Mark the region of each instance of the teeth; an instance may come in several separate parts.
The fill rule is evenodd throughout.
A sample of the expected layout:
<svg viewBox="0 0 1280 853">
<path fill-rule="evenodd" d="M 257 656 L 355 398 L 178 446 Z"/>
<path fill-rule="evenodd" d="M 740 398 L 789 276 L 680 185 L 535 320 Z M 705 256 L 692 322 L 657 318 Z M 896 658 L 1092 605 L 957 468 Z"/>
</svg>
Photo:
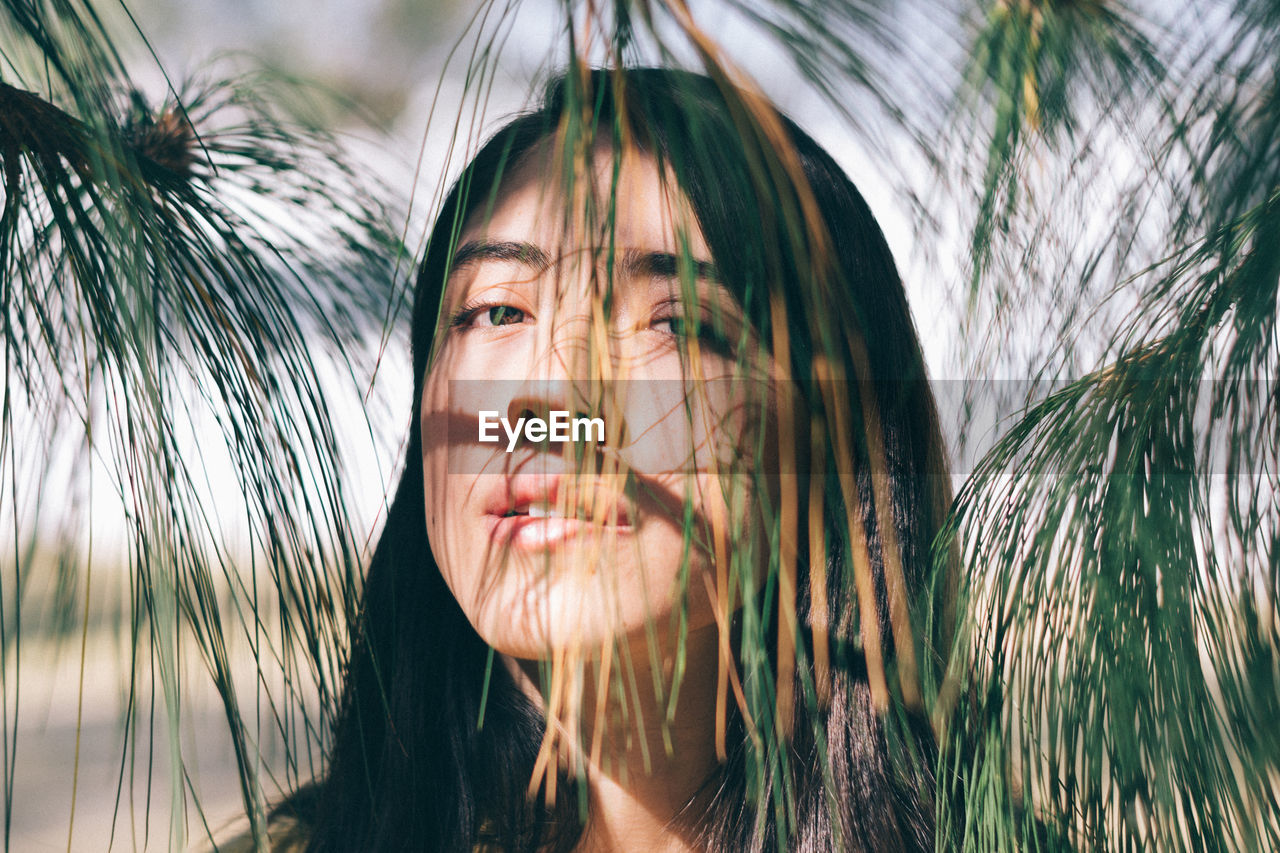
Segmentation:
<svg viewBox="0 0 1280 853">
<path fill-rule="evenodd" d="M 538 518 L 560 518 L 564 517 L 563 513 L 559 512 L 554 506 L 546 503 L 531 503 L 527 508 L 526 513 L 529 517 Z"/>
<path fill-rule="evenodd" d="M 504 517 L 554 518 L 559 519 L 569 518 L 587 521 L 597 521 L 593 512 L 585 507 L 569 507 L 567 513 L 553 502 L 541 501 L 516 506 L 504 512 Z M 615 523 L 612 517 L 605 518 L 604 523 Z"/>
</svg>

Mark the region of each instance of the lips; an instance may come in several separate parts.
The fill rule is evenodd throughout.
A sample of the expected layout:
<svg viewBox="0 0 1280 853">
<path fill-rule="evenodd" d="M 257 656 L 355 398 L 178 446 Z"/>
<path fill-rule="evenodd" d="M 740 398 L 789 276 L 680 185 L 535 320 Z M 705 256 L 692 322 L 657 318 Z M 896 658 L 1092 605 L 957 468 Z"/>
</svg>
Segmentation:
<svg viewBox="0 0 1280 853">
<path fill-rule="evenodd" d="M 491 522 L 493 538 L 507 543 L 536 547 L 547 546 L 581 533 L 600 531 L 627 532 L 631 527 L 631 517 L 626 502 L 620 494 L 602 481 L 587 477 L 522 474 L 501 479 L 487 497 L 484 512 Z"/>
</svg>

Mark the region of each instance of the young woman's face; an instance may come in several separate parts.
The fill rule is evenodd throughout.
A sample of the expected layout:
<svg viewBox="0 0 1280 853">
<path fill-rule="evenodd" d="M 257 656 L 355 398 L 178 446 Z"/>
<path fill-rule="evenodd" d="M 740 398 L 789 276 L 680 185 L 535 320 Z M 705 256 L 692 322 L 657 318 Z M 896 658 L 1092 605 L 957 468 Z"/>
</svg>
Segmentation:
<svg viewBox="0 0 1280 853">
<path fill-rule="evenodd" d="M 674 614 L 686 611 L 689 632 L 713 628 L 716 554 L 726 563 L 755 513 L 749 465 L 771 432 L 767 392 L 770 367 L 733 297 L 717 279 L 710 253 L 683 196 L 646 154 L 615 156 L 603 147 L 569 199 L 546 144 L 505 178 L 492 208 L 476 214 L 461 233 L 447 286 L 421 406 L 426 519 L 432 551 L 454 596 L 480 635 L 498 651 L 520 658 L 543 658 L 560 649 L 600 650 L 612 643 L 642 641 L 651 627 L 661 641 L 673 637 Z M 565 442 L 524 430 L 513 440 L 510 431 L 523 419 L 564 420 Z M 575 436 L 572 422 L 582 417 L 604 423 L 582 423 Z"/>
</svg>

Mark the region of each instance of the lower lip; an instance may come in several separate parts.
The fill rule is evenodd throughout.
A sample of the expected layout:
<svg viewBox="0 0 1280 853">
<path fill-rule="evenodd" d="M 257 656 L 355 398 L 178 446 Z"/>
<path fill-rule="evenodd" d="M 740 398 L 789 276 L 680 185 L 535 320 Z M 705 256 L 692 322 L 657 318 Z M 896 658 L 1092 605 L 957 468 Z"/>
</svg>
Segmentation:
<svg viewBox="0 0 1280 853">
<path fill-rule="evenodd" d="M 528 550 L 536 550 L 549 548 L 576 537 L 586 534 L 607 532 L 615 535 L 630 531 L 629 525 L 601 525 L 575 518 L 537 517 L 522 515 L 510 516 L 490 516 L 493 522 L 491 539 L 502 544 Z"/>
</svg>

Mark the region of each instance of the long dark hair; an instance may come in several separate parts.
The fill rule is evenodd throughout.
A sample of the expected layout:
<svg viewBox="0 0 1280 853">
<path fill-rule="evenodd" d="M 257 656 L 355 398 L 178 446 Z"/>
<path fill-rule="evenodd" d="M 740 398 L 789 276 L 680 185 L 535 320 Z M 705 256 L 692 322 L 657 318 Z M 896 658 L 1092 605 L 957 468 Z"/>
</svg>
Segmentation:
<svg viewBox="0 0 1280 853">
<path fill-rule="evenodd" d="M 503 176 L 540 142 L 565 127 L 566 110 L 575 110 L 606 133 L 626 136 L 670 168 L 695 213 L 720 275 L 767 341 L 773 324 L 785 315 L 788 353 L 778 353 L 806 398 L 807 422 L 848 432 L 847 459 L 828 458 L 826 570 L 825 652 L 831 666 L 815 671 L 808 560 L 803 554 L 797 574 L 798 668 L 802 681 L 818 689 L 796 689 L 796 723 L 785 737 L 754 738 L 739 714 L 731 725 L 728 761 L 699 797 L 696 813 L 682 816 L 686 836 L 710 850 L 925 850 L 934 848 L 934 741 L 917 703 L 895 702 L 888 713 L 875 705 L 855 590 L 852 548 L 868 554 L 880 624 L 874 628 L 893 686 L 906 677 L 893 664 L 904 656 L 888 626 L 892 593 L 905 596 L 917 618 L 930 601 L 930 548 L 948 496 L 940 433 L 905 295 L 883 236 L 862 197 L 827 153 L 790 121 L 772 112 L 773 130 L 729 83 L 670 69 L 613 69 L 559 78 L 549 86 L 542 107 L 507 124 L 475 156 L 444 201 L 417 279 L 412 336 L 415 387 L 403 473 L 367 575 L 359 617 L 354 624 L 343 703 L 324 779 L 284 806 L 309 824 L 312 851 L 471 850 L 478 846 L 529 851 L 572 849 L 582 835 L 575 778 L 561 778 L 555 803 L 527 796 L 545 722 L 465 618 L 432 557 L 425 526 L 419 405 L 449 262 L 464 224 L 494 198 Z M 849 492 L 841 487 L 840 465 L 852 468 L 865 547 L 853 541 L 845 515 Z M 946 628 L 918 634 L 919 670 L 928 669 L 946 644 Z M 849 417 L 839 420 L 823 382 L 845 383 Z M 880 535 L 885 521 L 893 524 L 892 538 Z M 886 562 L 885 541 L 897 557 Z"/>
</svg>

